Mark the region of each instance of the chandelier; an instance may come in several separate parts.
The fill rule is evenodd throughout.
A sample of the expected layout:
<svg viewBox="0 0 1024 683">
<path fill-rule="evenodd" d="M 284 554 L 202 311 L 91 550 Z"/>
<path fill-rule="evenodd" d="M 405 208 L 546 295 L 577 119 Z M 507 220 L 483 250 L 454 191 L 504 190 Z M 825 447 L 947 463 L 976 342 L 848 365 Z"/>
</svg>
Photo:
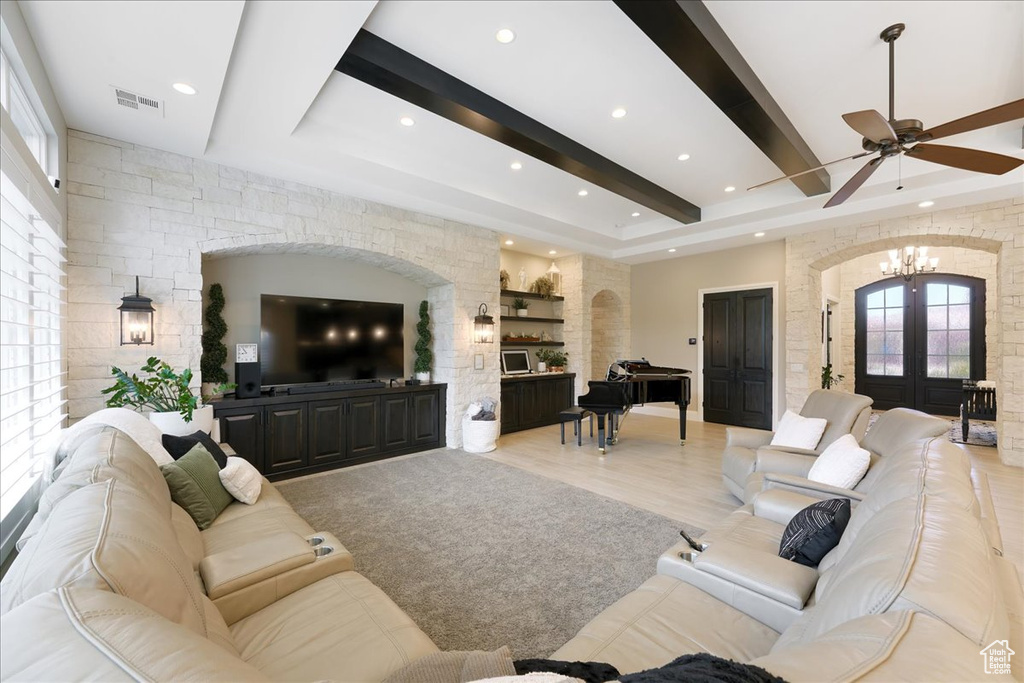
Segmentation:
<svg viewBox="0 0 1024 683">
<path fill-rule="evenodd" d="M 921 247 L 908 246 L 904 248 L 888 251 L 889 261 L 879 263 L 882 275 L 889 275 L 902 278 L 908 282 L 917 274 L 936 271 L 939 260 L 936 256 L 929 258 L 927 254 L 928 247 Z"/>
</svg>

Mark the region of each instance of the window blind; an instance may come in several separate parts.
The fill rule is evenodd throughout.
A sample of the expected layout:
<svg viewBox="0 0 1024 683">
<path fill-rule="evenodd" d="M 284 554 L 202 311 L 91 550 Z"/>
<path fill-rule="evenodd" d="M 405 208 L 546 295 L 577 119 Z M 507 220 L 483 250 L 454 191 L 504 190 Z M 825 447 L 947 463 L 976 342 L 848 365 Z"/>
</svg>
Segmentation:
<svg viewBox="0 0 1024 683">
<path fill-rule="evenodd" d="M 0 171 L 0 326 L 0 518 L 4 518 L 35 485 L 48 465 L 43 457 L 65 416 L 64 379 L 61 339 L 64 264 L 66 247 L 59 237 L 58 227 L 45 218 L 4 171 Z"/>
</svg>

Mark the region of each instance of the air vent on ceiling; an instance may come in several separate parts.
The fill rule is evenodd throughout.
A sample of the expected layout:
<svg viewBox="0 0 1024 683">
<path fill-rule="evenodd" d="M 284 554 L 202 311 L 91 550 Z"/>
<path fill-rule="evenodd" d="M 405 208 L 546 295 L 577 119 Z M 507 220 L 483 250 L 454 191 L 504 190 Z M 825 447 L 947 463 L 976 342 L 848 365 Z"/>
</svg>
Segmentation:
<svg viewBox="0 0 1024 683">
<path fill-rule="evenodd" d="M 113 91 L 118 105 L 146 114 L 153 115 L 159 117 L 163 117 L 163 103 L 159 100 L 142 95 L 125 89 L 112 86 Z"/>
</svg>

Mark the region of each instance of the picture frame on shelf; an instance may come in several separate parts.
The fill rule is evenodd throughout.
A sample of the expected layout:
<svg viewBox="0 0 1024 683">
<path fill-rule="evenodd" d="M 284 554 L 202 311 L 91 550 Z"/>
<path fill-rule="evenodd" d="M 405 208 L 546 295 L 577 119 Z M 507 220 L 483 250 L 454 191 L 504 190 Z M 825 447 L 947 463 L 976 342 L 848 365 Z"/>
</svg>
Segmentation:
<svg viewBox="0 0 1024 683">
<path fill-rule="evenodd" d="M 506 350 L 501 351 L 501 362 L 503 375 L 531 374 L 532 370 L 528 351 L 524 349 Z"/>
<path fill-rule="evenodd" d="M 500 315 L 506 317 L 511 316 L 510 305 L 501 304 L 500 307 Z"/>
</svg>

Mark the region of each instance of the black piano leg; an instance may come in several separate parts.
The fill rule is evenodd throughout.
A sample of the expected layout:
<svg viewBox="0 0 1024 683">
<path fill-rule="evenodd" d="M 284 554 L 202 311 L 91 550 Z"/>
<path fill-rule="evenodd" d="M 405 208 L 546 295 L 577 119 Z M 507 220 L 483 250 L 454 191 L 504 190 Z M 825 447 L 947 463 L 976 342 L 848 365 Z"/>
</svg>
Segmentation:
<svg viewBox="0 0 1024 683">
<path fill-rule="evenodd" d="M 597 414 L 598 421 L 598 445 L 600 453 L 606 453 L 605 436 L 605 422 L 606 424 L 605 414 L 599 413 Z"/>
<path fill-rule="evenodd" d="M 687 422 L 687 406 L 680 403 L 679 407 L 680 441 L 680 446 L 685 445 Z"/>
</svg>

